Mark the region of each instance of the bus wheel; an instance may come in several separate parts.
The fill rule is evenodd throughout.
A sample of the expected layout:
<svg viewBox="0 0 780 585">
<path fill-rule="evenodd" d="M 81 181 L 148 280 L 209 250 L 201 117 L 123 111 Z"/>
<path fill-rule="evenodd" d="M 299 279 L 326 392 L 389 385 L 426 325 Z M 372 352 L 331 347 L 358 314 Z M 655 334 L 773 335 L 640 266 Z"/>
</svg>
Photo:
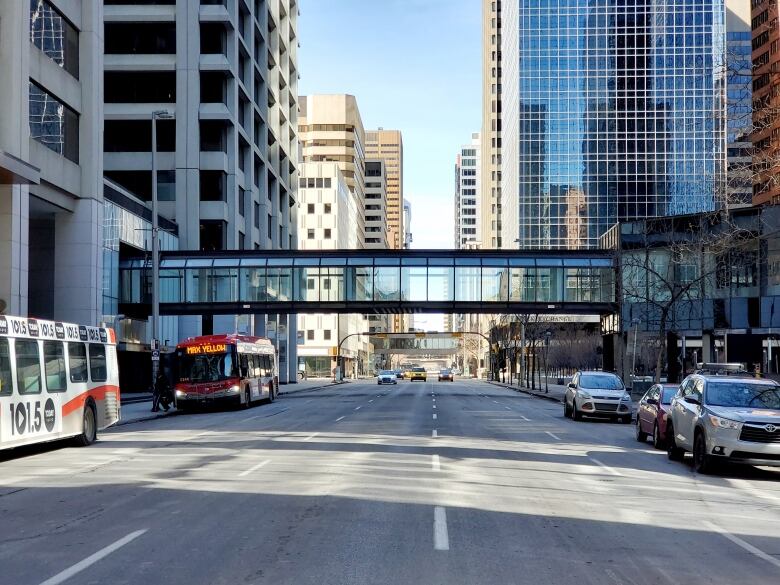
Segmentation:
<svg viewBox="0 0 780 585">
<path fill-rule="evenodd" d="M 76 444 L 79 446 L 88 446 L 95 442 L 97 435 L 97 429 L 95 409 L 94 405 L 90 402 L 84 407 L 83 422 L 83 430 L 81 434 L 75 438 Z"/>
<path fill-rule="evenodd" d="M 269 383 L 269 403 L 275 402 L 274 401 L 276 396 L 275 394 L 275 390 L 273 384 L 274 383 Z"/>
</svg>

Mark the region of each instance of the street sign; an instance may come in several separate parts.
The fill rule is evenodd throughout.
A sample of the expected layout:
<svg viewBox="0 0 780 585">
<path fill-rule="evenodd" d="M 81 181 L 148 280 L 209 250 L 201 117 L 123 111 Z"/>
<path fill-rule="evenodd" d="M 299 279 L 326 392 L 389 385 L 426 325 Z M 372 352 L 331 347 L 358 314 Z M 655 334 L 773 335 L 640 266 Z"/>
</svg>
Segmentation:
<svg viewBox="0 0 780 585">
<path fill-rule="evenodd" d="M 151 356 L 152 361 L 160 361 L 160 350 L 153 350 Z"/>
</svg>

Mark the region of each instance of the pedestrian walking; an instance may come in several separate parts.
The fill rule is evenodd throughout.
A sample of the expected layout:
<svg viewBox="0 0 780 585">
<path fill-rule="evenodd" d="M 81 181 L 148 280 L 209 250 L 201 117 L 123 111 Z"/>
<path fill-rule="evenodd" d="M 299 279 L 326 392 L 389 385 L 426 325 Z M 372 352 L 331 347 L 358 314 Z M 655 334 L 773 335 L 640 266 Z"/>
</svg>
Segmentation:
<svg viewBox="0 0 780 585">
<path fill-rule="evenodd" d="M 154 386 L 153 397 L 152 412 L 159 412 L 161 404 L 166 413 L 169 409 L 172 401 L 171 388 L 167 378 L 161 371 L 157 376 Z"/>
</svg>

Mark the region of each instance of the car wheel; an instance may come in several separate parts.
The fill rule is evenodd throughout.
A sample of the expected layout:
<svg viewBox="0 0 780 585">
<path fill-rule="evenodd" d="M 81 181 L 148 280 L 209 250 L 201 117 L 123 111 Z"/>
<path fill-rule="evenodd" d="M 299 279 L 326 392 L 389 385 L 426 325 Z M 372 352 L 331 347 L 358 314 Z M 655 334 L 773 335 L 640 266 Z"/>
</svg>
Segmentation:
<svg viewBox="0 0 780 585">
<path fill-rule="evenodd" d="M 629 424 L 632 422 L 632 418 L 629 414 L 628 416 L 623 416 L 619 418 L 619 422 L 622 424 Z"/>
<path fill-rule="evenodd" d="M 657 423 L 654 425 L 653 436 L 653 446 L 657 449 L 664 449 L 664 444 L 661 438 L 660 434 L 660 430 Z"/>
<path fill-rule="evenodd" d="M 683 461 L 685 451 L 677 446 L 675 438 L 674 429 L 672 425 L 668 423 L 667 428 L 667 455 L 669 460 L 674 461 Z"/>
<path fill-rule="evenodd" d="M 696 433 L 694 440 L 693 455 L 693 463 L 694 469 L 697 473 L 706 474 L 712 473 L 715 467 L 715 463 L 712 456 L 707 453 L 706 438 L 703 432 L 701 431 Z"/>
<path fill-rule="evenodd" d="M 565 397 L 564 400 L 564 417 L 567 418 L 571 416 L 571 410 L 569 406 L 568 402 Z"/>
<path fill-rule="evenodd" d="M 635 436 L 636 440 L 641 443 L 645 443 L 648 437 L 647 433 L 644 432 L 641 427 L 641 420 L 639 416 L 637 418 Z"/>
<path fill-rule="evenodd" d="M 573 400 L 572 409 L 572 419 L 576 421 L 580 421 L 582 420 L 582 416 L 580 412 L 577 408 L 576 401 L 576 399 Z"/>
</svg>

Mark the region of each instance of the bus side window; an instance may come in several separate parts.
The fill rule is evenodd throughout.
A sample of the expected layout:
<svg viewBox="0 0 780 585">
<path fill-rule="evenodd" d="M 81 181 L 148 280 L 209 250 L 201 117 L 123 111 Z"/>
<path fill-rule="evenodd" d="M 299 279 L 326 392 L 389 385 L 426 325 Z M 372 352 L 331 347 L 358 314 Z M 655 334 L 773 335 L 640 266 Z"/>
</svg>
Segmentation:
<svg viewBox="0 0 780 585">
<path fill-rule="evenodd" d="M 103 382 L 107 381 L 107 367 L 105 346 L 98 344 L 89 344 L 89 362 L 91 378 L 93 382 Z"/>
<path fill-rule="evenodd" d="M 63 392 L 67 390 L 67 382 L 63 343 L 56 341 L 44 341 L 44 366 L 47 391 L 51 393 L 54 392 Z"/>
<path fill-rule="evenodd" d="M 10 396 L 12 393 L 12 380 L 11 365 L 9 349 L 9 343 L 7 338 L 0 338 L 0 396 Z"/>
<path fill-rule="evenodd" d="M 267 355 L 262 355 L 263 367 L 263 376 L 267 376 L 271 374 L 271 367 L 270 356 L 266 354 Z"/>
<path fill-rule="evenodd" d="M 250 361 L 250 356 L 244 354 L 240 354 L 239 359 L 240 357 L 240 377 L 244 378 L 250 376 L 251 374 L 250 370 L 251 366 Z"/>
<path fill-rule="evenodd" d="M 86 346 L 82 343 L 68 343 L 70 378 L 71 382 L 76 383 L 85 382 L 88 380 L 87 369 Z"/>
<path fill-rule="evenodd" d="M 28 394 L 40 394 L 42 390 L 40 360 L 39 346 L 37 340 L 17 339 L 15 342 L 17 378 L 19 393 L 23 395 Z"/>
<path fill-rule="evenodd" d="M 257 356 L 253 355 L 248 356 L 249 377 L 257 377 Z"/>
</svg>

